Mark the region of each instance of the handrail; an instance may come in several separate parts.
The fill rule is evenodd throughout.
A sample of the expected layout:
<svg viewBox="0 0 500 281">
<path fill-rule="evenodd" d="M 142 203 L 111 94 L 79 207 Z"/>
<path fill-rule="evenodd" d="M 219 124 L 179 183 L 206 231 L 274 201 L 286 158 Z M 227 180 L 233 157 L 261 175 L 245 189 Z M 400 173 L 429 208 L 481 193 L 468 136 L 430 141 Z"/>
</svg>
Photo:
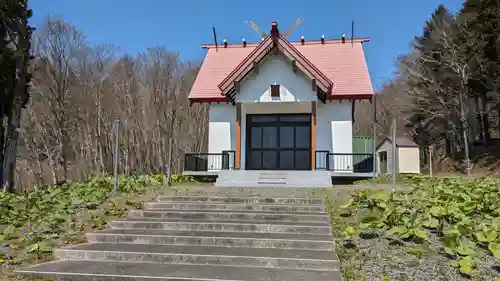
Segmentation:
<svg viewBox="0 0 500 281">
<path fill-rule="evenodd" d="M 227 150 L 220 153 L 184 153 L 184 171 L 191 171 L 200 172 L 207 171 L 230 170 L 234 170 L 236 161 L 235 160 L 235 150 Z"/>
<path fill-rule="evenodd" d="M 315 152 L 316 157 L 315 170 L 324 170 L 338 172 L 348 172 L 369 173 L 374 173 L 373 158 L 373 154 L 369 153 L 332 153 L 326 150 L 319 150 Z"/>
</svg>

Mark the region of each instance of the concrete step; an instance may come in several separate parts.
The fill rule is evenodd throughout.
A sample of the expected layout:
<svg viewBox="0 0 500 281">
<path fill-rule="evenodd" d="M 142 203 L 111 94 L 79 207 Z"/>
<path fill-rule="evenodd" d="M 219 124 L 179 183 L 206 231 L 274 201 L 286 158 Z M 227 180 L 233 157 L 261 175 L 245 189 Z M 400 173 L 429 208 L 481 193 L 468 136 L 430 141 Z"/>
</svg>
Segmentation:
<svg viewBox="0 0 500 281">
<path fill-rule="evenodd" d="M 128 216 L 123 218 L 123 220 L 127 220 L 131 219 L 143 221 L 158 222 L 178 222 L 180 221 L 189 223 L 190 222 L 216 223 L 236 223 L 259 224 L 266 224 L 287 225 L 294 224 L 292 225 L 309 226 L 330 226 L 330 223 L 327 221 L 298 221 L 300 222 L 292 221 L 268 220 L 237 219 L 221 219 L 217 218 L 213 219 L 207 219 L 202 217 L 192 218 L 180 218 L 158 217 L 146 217 Z"/>
<path fill-rule="evenodd" d="M 323 199 L 325 191 L 334 189 L 331 185 L 328 189 L 323 188 L 315 188 L 305 187 L 301 188 L 295 187 L 272 187 L 274 188 L 256 187 L 245 186 L 235 187 L 228 186 L 226 187 L 215 187 L 213 191 L 211 191 L 210 196 L 238 197 L 265 197 L 296 198 L 318 198 Z M 202 194 L 208 196 L 209 194 Z"/>
<path fill-rule="evenodd" d="M 306 205 L 264 204 L 255 205 L 249 204 L 238 204 L 216 203 L 204 203 L 200 202 L 192 203 L 179 203 L 153 202 L 149 202 L 145 204 L 145 209 L 164 209 L 169 208 L 173 209 L 200 210 L 238 210 L 275 212 L 300 212 L 321 213 L 325 213 L 325 207 L 322 205 Z"/>
<path fill-rule="evenodd" d="M 245 214 L 249 213 L 256 214 L 271 214 L 269 213 L 280 215 L 303 215 L 324 216 L 328 216 L 327 212 L 317 212 L 319 213 L 311 212 L 273 212 L 257 210 L 250 210 L 252 211 L 244 210 L 218 209 L 206 209 L 202 210 L 192 209 L 185 209 L 163 208 L 156 208 L 152 209 L 148 208 L 149 209 L 142 209 L 143 211 L 164 212 L 174 212 L 193 213 L 197 213 L 201 212 L 206 213 L 224 213 Z"/>
<path fill-rule="evenodd" d="M 183 220 L 163 220 L 140 218 L 124 218 L 124 219 L 112 221 L 108 224 L 114 228 L 130 228 L 153 229 L 175 230 L 188 231 L 202 231 L 245 232 L 272 233 L 294 233 L 298 234 L 302 233 L 311 234 L 320 234 L 324 235 L 333 233 L 330 225 L 298 225 L 294 223 L 262 222 L 255 222 L 251 223 L 247 221 L 225 221 L 189 220 L 191 221 Z"/>
<path fill-rule="evenodd" d="M 17 271 L 35 277 L 50 277 L 68 281 L 118 281 L 118 280 L 129 281 L 238 281 L 341 281 L 342 277 L 339 271 L 315 271 L 268 268 L 236 267 L 228 266 L 212 266 L 196 265 L 149 263 L 124 262 L 76 261 L 55 261 L 57 262 L 45 263 Z"/>
<path fill-rule="evenodd" d="M 208 196 L 158 196 L 157 201 L 164 202 L 195 202 L 218 203 L 227 203 L 260 204 L 294 204 L 317 205 L 315 204 L 324 205 L 324 199 L 320 198 L 283 198 L 261 197 L 230 197 Z"/>
<path fill-rule="evenodd" d="M 296 250 L 286 249 L 252 248 L 241 248 L 210 246 L 185 246 L 119 243 L 89 243 L 58 249 L 56 249 L 54 253 L 57 258 L 65 260 L 88 260 L 140 262 L 150 262 L 178 264 L 221 265 L 259 267 L 265 267 L 289 269 L 301 269 L 331 271 L 339 270 L 339 261 L 334 251 Z"/>
<path fill-rule="evenodd" d="M 171 245 L 191 245 L 244 247 L 267 248 L 296 249 L 303 249 L 331 251 L 335 249 L 332 235 L 285 234 L 275 233 L 259 233 L 237 232 L 200 232 L 174 231 L 150 229 L 108 229 L 103 231 L 85 234 L 90 243 L 125 243 L 148 244 Z"/>
<path fill-rule="evenodd" d="M 299 214 L 277 213 L 266 213 L 244 212 L 221 212 L 213 211 L 209 212 L 205 211 L 191 211 L 187 212 L 184 210 L 169 211 L 147 210 L 132 210 L 127 214 L 131 217 L 140 217 L 163 218 L 190 219 L 204 219 L 243 220 L 276 221 L 289 222 L 317 222 L 330 223 L 329 216 L 325 214 Z"/>
</svg>

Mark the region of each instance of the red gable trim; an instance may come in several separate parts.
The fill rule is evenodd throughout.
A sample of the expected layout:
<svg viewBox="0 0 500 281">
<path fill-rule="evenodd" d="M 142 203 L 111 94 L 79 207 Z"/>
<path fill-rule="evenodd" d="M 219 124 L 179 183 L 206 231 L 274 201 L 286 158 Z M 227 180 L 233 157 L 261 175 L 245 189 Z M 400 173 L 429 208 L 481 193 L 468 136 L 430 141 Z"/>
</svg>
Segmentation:
<svg viewBox="0 0 500 281">
<path fill-rule="evenodd" d="M 288 58 L 297 62 L 297 67 L 302 71 L 310 78 L 316 80 L 318 88 L 327 95 L 331 93 L 333 83 L 289 42 L 280 34 L 275 23 L 273 23 L 271 34 L 262 42 L 218 85 L 223 95 L 228 95 L 235 83 L 239 82 L 254 68 L 255 64 L 262 60 L 274 48 L 278 48 Z"/>
<path fill-rule="evenodd" d="M 218 86 L 221 91 L 223 95 L 231 88 L 233 84 L 239 76 L 243 76 L 250 71 L 253 67 L 252 62 L 257 61 L 257 58 L 261 57 L 260 60 L 267 54 L 266 50 L 269 50 L 272 46 L 273 41 L 270 35 L 255 48 L 240 64 L 238 64 L 233 70 Z"/>
<path fill-rule="evenodd" d="M 297 61 L 299 68 L 304 72 L 312 79 L 316 79 L 319 83 L 318 85 L 322 90 L 325 94 L 329 94 L 333 86 L 333 82 L 329 80 L 327 76 L 325 75 L 304 56 L 289 42 L 285 38 L 279 34 L 278 41 L 280 45 L 286 52 L 282 52 L 284 53 L 288 52 L 291 60 L 295 59 Z"/>
</svg>

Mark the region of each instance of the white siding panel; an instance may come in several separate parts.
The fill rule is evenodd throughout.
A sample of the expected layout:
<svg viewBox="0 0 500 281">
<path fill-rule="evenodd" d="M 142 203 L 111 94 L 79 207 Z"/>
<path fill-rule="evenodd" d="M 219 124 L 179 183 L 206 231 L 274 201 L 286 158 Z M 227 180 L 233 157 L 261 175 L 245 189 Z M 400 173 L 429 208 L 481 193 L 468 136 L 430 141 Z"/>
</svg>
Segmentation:
<svg viewBox="0 0 500 281">
<path fill-rule="evenodd" d="M 316 143 L 316 150 L 326 150 L 332 153 L 343 153 L 350 154 L 353 152 L 352 141 L 352 104 L 349 102 L 327 102 L 325 105 L 318 101 L 317 110 L 317 126 L 316 130 L 317 134 Z M 352 156 L 348 155 L 341 156 L 334 156 L 330 158 L 330 168 L 339 171 L 352 171 L 353 167 L 353 163 Z"/>
<path fill-rule="evenodd" d="M 420 173 L 420 155 L 419 148 L 417 147 L 399 147 L 398 150 L 398 172 L 401 173 Z"/>
<path fill-rule="evenodd" d="M 208 153 L 220 153 L 225 150 L 235 150 L 236 146 L 236 107 L 229 104 L 211 104 L 209 107 L 209 130 Z M 221 157 L 208 157 L 208 170 L 217 170 L 221 168 Z"/>
</svg>

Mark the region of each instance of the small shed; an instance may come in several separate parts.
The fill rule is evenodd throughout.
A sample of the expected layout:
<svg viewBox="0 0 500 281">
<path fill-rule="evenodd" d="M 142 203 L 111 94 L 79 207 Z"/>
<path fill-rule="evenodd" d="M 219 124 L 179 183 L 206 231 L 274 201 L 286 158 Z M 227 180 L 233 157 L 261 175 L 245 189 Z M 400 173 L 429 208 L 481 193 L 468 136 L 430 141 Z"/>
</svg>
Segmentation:
<svg viewBox="0 0 500 281">
<path fill-rule="evenodd" d="M 396 147 L 396 173 L 420 173 L 420 155 L 419 146 L 412 140 L 406 136 L 397 136 L 395 141 Z M 377 157 L 378 173 L 391 173 L 392 169 L 392 159 L 393 155 L 392 150 L 392 138 L 386 138 L 376 147 Z"/>
</svg>

